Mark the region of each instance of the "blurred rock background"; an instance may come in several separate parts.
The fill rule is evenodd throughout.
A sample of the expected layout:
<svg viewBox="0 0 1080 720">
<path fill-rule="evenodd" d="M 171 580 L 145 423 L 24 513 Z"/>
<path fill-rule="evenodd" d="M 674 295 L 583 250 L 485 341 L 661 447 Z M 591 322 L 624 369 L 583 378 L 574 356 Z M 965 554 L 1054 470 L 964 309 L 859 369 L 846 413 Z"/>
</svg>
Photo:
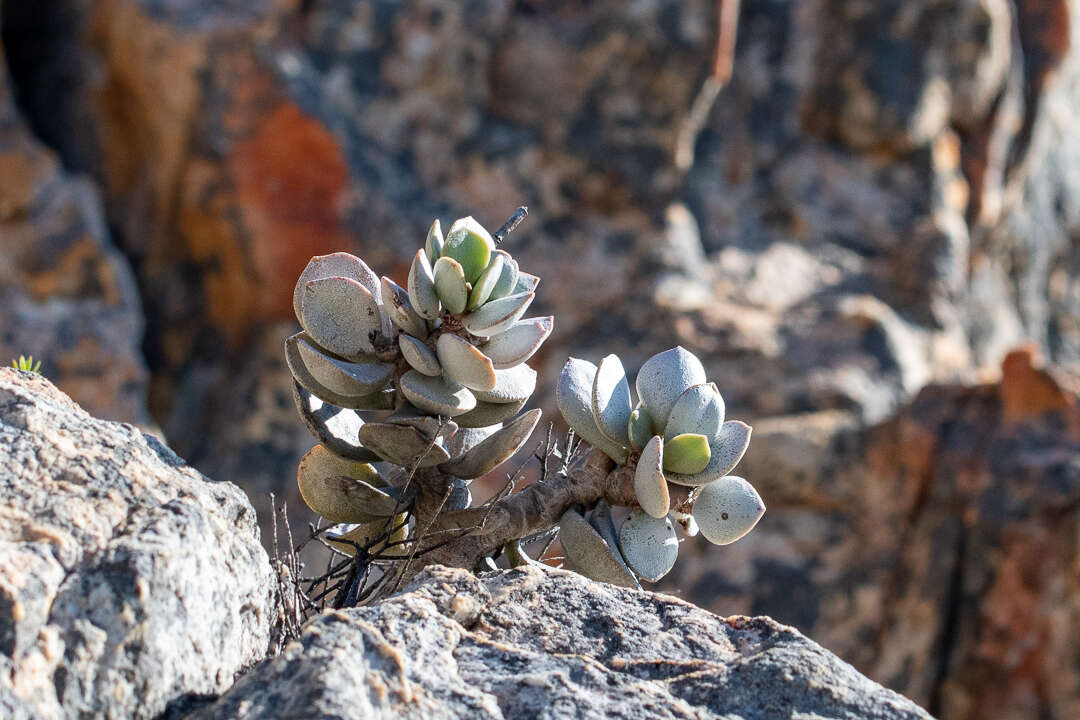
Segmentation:
<svg viewBox="0 0 1080 720">
<path fill-rule="evenodd" d="M 281 339 L 292 331 L 291 286 L 309 256 L 346 248 L 399 281 L 430 220 L 472 214 L 492 229 L 521 203 L 532 211 L 510 242 L 524 269 L 543 277 L 534 309 L 556 315 L 556 332 L 534 363 L 548 383 L 536 399 L 556 419 L 549 389 L 566 357 L 619 353 L 631 373 L 652 353 L 680 343 L 700 355 L 728 401 L 729 415 L 755 424 L 755 441 L 741 471 L 757 485 L 770 509 L 752 536 L 719 551 L 690 540 L 664 588 L 720 613 L 765 613 L 789 623 L 942 718 L 1080 718 L 1080 395 L 1080 186 L 1080 3 L 1063 0 L 756 0 L 741 3 L 733 79 L 696 128 L 690 111 L 713 70 L 718 4 L 712 0 L 569 1 L 507 0 L 0 0 L 0 301 L 0 360 L 32 352 L 47 375 L 95 415 L 159 427 L 173 448 L 207 475 L 240 483 L 263 510 L 267 491 L 293 496 L 295 461 L 312 444 L 293 410 Z"/>
</svg>

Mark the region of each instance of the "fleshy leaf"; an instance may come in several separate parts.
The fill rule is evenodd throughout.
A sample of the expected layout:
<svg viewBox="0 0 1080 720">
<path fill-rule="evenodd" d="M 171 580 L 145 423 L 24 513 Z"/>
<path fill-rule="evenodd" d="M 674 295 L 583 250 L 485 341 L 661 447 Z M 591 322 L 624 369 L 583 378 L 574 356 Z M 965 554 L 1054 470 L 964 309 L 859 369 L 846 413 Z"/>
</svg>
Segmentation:
<svg viewBox="0 0 1080 720">
<path fill-rule="evenodd" d="M 492 337 L 507 330 L 517 322 L 526 311 L 535 297 L 534 293 L 521 293 L 490 301 L 478 309 L 462 317 L 462 325 L 468 332 L 481 337 Z"/>
<path fill-rule="evenodd" d="M 609 439 L 621 446 L 629 445 L 628 425 L 632 411 L 630 389 L 623 366 L 617 355 L 611 354 L 601 360 L 593 382 L 591 397 L 592 408 L 597 427 Z"/>
<path fill-rule="evenodd" d="M 433 377 L 441 376 L 442 368 L 435 353 L 423 342 L 407 334 L 401 333 L 399 337 L 399 345 L 402 355 L 411 367 L 422 374 Z"/>
<path fill-rule="evenodd" d="M 293 303 L 295 315 L 299 321 L 302 314 L 303 291 L 307 283 L 314 280 L 332 277 L 344 277 L 354 280 L 362 285 L 375 297 L 376 301 L 380 301 L 380 291 L 378 277 L 360 258 L 344 251 L 321 256 L 313 256 L 302 272 L 294 288 Z"/>
<path fill-rule="evenodd" d="M 474 409 L 461 415 L 455 416 L 455 420 L 461 428 L 482 428 L 501 423 L 517 415 L 527 402 L 528 397 L 518 401 L 507 403 L 495 403 L 479 401 Z"/>
<path fill-rule="evenodd" d="M 437 436 L 445 442 L 458 432 L 458 426 L 454 421 L 425 414 L 406 402 L 402 407 L 385 419 L 387 423 L 412 427 L 417 429 L 429 441 Z"/>
<path fill-rule="evenodd" d="M 510 403 L 528 399 L 535 389 L 537 377 L 536 371 L 527 365 L 521 364 L 510 368 L 501 370 L 495 370 L 496 380 L 495 387 L 489 391 L 475 391 L 474 393 L 478 401 L 493 403 Z"/>
<path fill-rule="evenodd" d="M 670 413 L 664 429 L 664 436 L 670 438 L 686 433 L 696 433 L 704 435 L 712 440 L 717 437 L 724 421 L 725 407 L 723 399 L 714 383 L 706 383 L 690 387 L 679 396 Z"/>
<path fill-rule="evenodd" d="M 466 307 L 468 292 L 466 281 L 462 266 L 451 257 L 443 256 L 435 264 L 433 269 L 435 288 L 439 299 L 448 312 L 455 314 L 462 313 Z"/>
<path fill-rule="evenodd" d="M 519 273 L 519 264 L 509 254 L 501 250 L 495 250 L 494 254 L 504 256 L 504 262 L 500 276 L 498 281 L 493 289 L 489 299 L 497 299 L 513 294 L 516 287 Z"/>
<path fill-rule="evenodd" d="M 611 548 L 590 524 L 578 513 L 572 509 L 566 511 L 560 519 L 558 537 L 566 555 L 580 573 L 596 581 L 605 582 L 624 587 L 639 587 L 636 579 L 618 554 L 618 548 Z"/>
<path fill-rule="evenodd" d="M 422 339 L 426 338 L 428 333 L 427 323 L 413 308 L 407 291 L 384 275 L 381 282 L 382 288 L 383 305 L 393 324 L 404 332 Z"/>
<path fill-rule="evenodd" d="M 748 533 L 757 523 L 765 512 L 765 506 L 759 494 L 745 479 L 735 476 L 724 476 L 702 487 L 693 505 L 693 515 L 703 536 L 712 544 L 725 545 L 734 542 Z"/>
<path fill-rule="evenodd" d="M 310 339 L 306 333 L 302 332 L 285 339 L 285 351 L 287 364 L 295 380 L 309 393 L 323 401 L 340 408 L 359 409 L 384 409 L 392 406 L 393 391 L 375 393 L 361 396 L 349 396 L 334 392 L 320 383 L 312 376 L 300 354 L 299 346 L 301 340 L 310 343 Z"/>
<path fill-rule="evenodd" d="M 474 394 L 466 388 L 452 383 L 442 377 L 433 377 L 421 374 L 413 369 L 403 374 L 399 382 L 400 390 L 411 403 L 418 408 L 434 414 L 452 417 L 466 413 L 476 407 L 477 400 Z"/>
<path fill-rule="evenodd" d="M 657 518 L 635 509 L 620 528 L 619 541 L 623 556 L 631 569 L 642 578 L 654 582 L 659 580 L 671 570 L 678 556 L 678 540 L 671 522 L 667 517 Z"/>
<path fill-rule="evenodd" d="M 434 443 L 416 428 L 404 425 L 368 422 L 359 429 L 360 443 L 387 461 L 407 468 L 416 467 L 428 467 L 437 465 L 449 459 L 449 454 L 437 439 Z"/>
<path fill-rule="evenodd" d="M 425 240 L 425 252 L 427 257 L 431 263 L 435 262 L 441 257 L 444 240 L 439 219 L 435 219 L 430 227 Z"/>
<path fill-rule="evenodd" d="M 436 343 L 437 356 L 444 373 L 450 380 L 473 390 L 488 391 L 495 389 L 496 375 L 491 360 L 478 349 L 462 337 L 451 333 L 441 334 Z"/>
<path fill-rule="evenodd" d="M 628 425 L 628 436 L 631 448 L 638 452 L 642 451 L 645 446 L 653 435 L 652 422 L 647 410 L 640 405 L 632 411 Z"/>
<path fill-rule="evenodd" d="M 497 425 L 475 428 L 461 428 L 446 440 L 447 449 L 451 456 L 451 463 L 501 429 L 501 425 Z"/>
<path fill-rule="evenodd" d="M 499 280 L 504 262 L 503 255 L 493 254 L 488 265 L 477 280 L 470 294 L 466 309 L 471 311 L 481 306 L 488 301 L 494 288 Z"/>
<path fill-rule="evenodd" d="M 652 517 L 661 518 L 667 515 L 670 504 L 670 496 L 666 480 L 662 471 L 664 454 L 663 439 L 659 436 L 653 436 L 645 445 L 635 470 L 634 483 L 636 497 L 643 510 Z"/>
<path fill-rule="evenodd" d="M 413 309 L 422 317 L 428 320 L 434 320 L 440 316 L 441 308 L 438 296 L 436 292 L 432 267 L 424 251 L 418 250 L 411 265 L 407 283 L 407 289 Z"/>
<path fill-rule="evenodd" d="M 354 397 L 368 396 L 385 388 L 393 373 L 393 365 L 376 361 L 373 356 L 369 361 L 357 363 L 349 362 L 327 356 L 314 347 L 305 337 L 297 338 L 296 345 L 302 362 L 315 381 L 333 392 L 343 396 Z"/>
<path fill-rule="evenodd" d="M 469 479 L 479 477 L 494 469 L 507 460 L 523 446 L 530 436 L 541 416 L 540 409 L 534 409 L 524 414 L 464 453 L 461 457 L 439 466 L 443 471 L 462 478 Z"/>
<path fill-rule="evenodd" d="M 494 241 L 485 229 L 472 216 L 456 220 L 447 233 L 443 247 L 441 257 L 453 258 L 460 264 L 464 272 L 465 281 L 475 283 L 490 261 L 491 252 L 495 249 Z"/>
<path fill-rule="evenodd" d="M 592 446 L 601 450 L 619 464 L 627 461 L 627 449 L 610 440 L 597 427 L 592 410 L 592 387 L 597 368 L 593 363 L 580 359 L 570 357 L 564 367 L 557 382 L 556 397 L 557 405 L 564 419 L 577 434 Z"/>
<path fill-rule="evenodd" d="M 351 460 L 366 462 L 379 460 L 378 456 L 360 445 L 357 439 L 359 429 L 364 421 L 356 411 L 327 403 L 311 393 L 298 383 L 293 382 L 293 399 L 303 422 L 319 443 L 338 456 Z"/>
<path fill-rule="evenodd" d="M 673 473 L 692 474 L 701 472 L 708 466 L 711 453 L 708 439 L 705 435 L 694 433 L 685 433 L 669 439 L 665 442 L 663 462 L 665 470 Z"/>
<path fill-rule="evenodd" d="M 540 281 L 539 277 L 531 274 L 518 271 L 519 273 L 512 294 L 518 294 L 526 292 L 534 292 Z"/>
<path fill-rule="evenodd" d="M 610 504 L 605 500 L 601 498 L 587 515 L 587 521 L 600 536 L 611 550 L 615 557 L 634 581 L 633 588 L 642 589 L 637 578 L 627 565 L 619 547 L 616 528 L 613 521 Z"/>
<path fill-rule="evenodd" d="M 495 369 L 506 369 L 526 361 L 535 353 L 551 333 L 553 328 L 553 317 L 545 317 L 524 319 L 516 322 L 506 330 L 492 337 L 481 349 L 492 361 Z"/>
<path fill-rule="evenodd" d="M 385 483 L 371 464 L 342 459 L 320 445 L 315 445 L 300 461 L 297 472 L 297 484 L 304 501 L 313 511 L 332 522 L 368 522 L 378 517 L 378 513 L 368 506 L 364 489 L 359 489 L 358 483 L 371 488 L 386 487 Z"/>
<path fill-rule="evenodd" d="M 661 428 L 665 426 L 670 412 L 680 395 L 692 386 L 706 382 L 705 371 L 699 359 L 690 352 L 679 346 L 650 357 L 641 368 L 636 379 L 636 386 L 639 398 L 648 411 L 654 422 Z"/>
<path fill-rule="evenodd" d="M 341 277 L 332 277 L 310 281 L 303 287 L 300 322 L 316 344 L 336 355 L 349 359 L 373 352 L 372 335 L 383 329 L 381 310 L 375 296 L 365 287 L 355 280 Z"/>
<path fill-rule="evenodd" d="M 673 472 L 666 472 L 667 481 L 680 485 L 694 487 L 704 485 L 728 474 L 740 461 L 750 442 L 751 427 L 740 421 L 725 421 L 716 439 L 710 442 L 710 457 L 708 465 L 697 474 L 684 474 Z"/>
</svg>

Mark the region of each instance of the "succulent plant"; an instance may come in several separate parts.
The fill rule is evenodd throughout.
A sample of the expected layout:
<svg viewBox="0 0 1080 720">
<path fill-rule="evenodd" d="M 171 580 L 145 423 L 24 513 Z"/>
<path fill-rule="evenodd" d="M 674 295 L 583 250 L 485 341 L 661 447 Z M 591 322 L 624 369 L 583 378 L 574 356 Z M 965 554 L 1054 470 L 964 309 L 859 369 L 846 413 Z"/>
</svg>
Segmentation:
<svg viewBox="0 0 1080 720">
<path fill-rule="evenodd" d="M 516 260 L 498 245 L 526 214 L 523 207 L 493 235 L 468 216 L 455 222 L 444 236 L 436 219 L 413 258 L 404 285 L 376 275 L 359 257 L 343 252 L 312 258 L 296 283 L 293 308 L 303 330 L 285 340 L 285 356 L 294 379 L 294 396 L 301 418 L 319 442 L 300 462 L 296 479 L 305 504 L 332 524 L 315 531 L 326 545 L 350 560 L 330 565 L 326 575 L 311 580 L 305 594 L 321 599 L 333 590 L 335 607 L 360 602 L 397 585 L 430 562 L 484 570 L 501 554 L 511 565 L 535 563 L 523 546 L 560 534 L 568 567 L 598 580 L 630 586 L 664 577 L 678 558 L 676 526 L 720 545 L 732 542 L 751 530 L 765 508 L 747 481 L 727 474 L 746 451 L 751 429 L 739 421 L 725 421 L 724 401 L 695 356 L 680 347 L 649 358 L 636 378 L 637 404 L 619 357 L 608 355 L 598 365 L 571 358 L 559 378 L 556 403 L 568 423 L 593 449 L 583 453 L 569 438 L 561 450 L 549 431 L 545 450 L 528 457 L 541 461 L 540 480 L 514 492 L 514 474 L 501 493 L 475 508 L 468 483 L 498 467 L 525 445 L 540 419 L 540 410 L 522 411 L 537 385 L 537 373 L 526 364 L 553 331 L 553 317 L 525 318 L 540 279 L 521 271 Z"/>
<path fill-rule="evenodd" d="M 37 374 L 40 374 L 41 362 L 40 360 L 35 362 L 33 356 L 26 356 L 20 355 L 17 360 L 12 360 L 11 364 L 13 368 L 20 370 Z"/>
<path fill-rule="evenodd" d="M 633 586 L 638 578 L 655 582 L 671 570 L 679 550 L 674 525 L 679 523 L 690 536 L 700 532 L 710 542 L 721 545 L 732 543 L 751 531 L 766 509 L 758 493 L 745 479 L 729 475 L 749 446 L 751 428 L 743 422 L 725 419 L 725 403 L 715 383 L 708 383 L 701 360 L 680 346 L 650 357 L 641 368 L 635 380 L 638 401 L 635 405 L 621 359 L 610 354 L 597 364 L 572 357 L 565 365 L 557 384 L 557 404 L 564 418 L 576 433 L 633 476 L 634 505 L 616 535 L 611 526 L 611 507 L 598 503 L 585 517 L 571 509 L 561 519 L 560 537 L 568 558 L 579 572 L 597 579 Z"/>
<path fill-rule="evenodd" d="M 296 399 L 302 417 L 320 442 L 300 463 L 297 480 L 305 502 L 316 512 L 337 525 L 326 533 L 335 544 L 373 540 L 376 525 L 386 526 L 396 520 L 399 546 L 406 544 L 405 524 L 413 496 L 406 492 L 410 473 L 433 467 L 452 492 L 448 505 L 456 510 L 468 507 L 468 482 L 496 468 L 524 445 L 540 418 L 539 409 L 519 414 L 536 386 L 536 372 L 526 364 L 554 329 L 552 317 L 521 319 L 532 301 L 539 278 L 520 271 L 518 264 L 477 221 L 468 216 L 453 223 L 445 238 L 436 219 L 412 262 L 405 288 L 386 277 L 379 278 L 361 259 L 344 251 L 312 258 L 300 276 L 294 291 L 294 311 L 303 330 L 285 340 L 286 360 L 297 385 Z M 383 461 L 399 469 L 377 470 L 372 461 Z"/>
</svg>

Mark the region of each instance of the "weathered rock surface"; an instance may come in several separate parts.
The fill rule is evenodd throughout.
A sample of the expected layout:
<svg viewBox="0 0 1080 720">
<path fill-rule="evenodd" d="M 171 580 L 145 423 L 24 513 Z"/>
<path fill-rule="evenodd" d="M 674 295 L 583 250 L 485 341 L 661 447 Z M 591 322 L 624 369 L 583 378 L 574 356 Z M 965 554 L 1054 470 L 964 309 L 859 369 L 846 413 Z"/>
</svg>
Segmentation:
<svg viewBox="0 0 1080 720">
<path fill-rule="evenodd" d="M 990 598 L 976 579 L 968 603 L 944 601 L 960 535 L 955 523 L 968 502 L 944 459 L 965 448 L 967 427 L 1008 445 L 1035 426 L 1052 453 L 1023 452 L 1015 468 L 999 457 L 979 480 L 999 489 L 1013 471 L 1069 478 L 1067 471 L 1037 464 L 1076 447 L 1061 422 L 997 424 L 992 387 L 966 388 L 1021 340 L 1032 338 L 1053 364 L 1080 361 L 1080 93 L 1080 4 L 1074 0 L 762 0 L 742 3 L 734 77 L 694 137 L 683 143 L 688 113 L 712 63 L 716 3 L 709 0 L 568 3 L 291 1 L 214 3 L 203 0 L 10 0 L 2 2 L 5 52 L 23 119 L 64 164 L 97 180 L 104 210 L 86 210 L 84 218 L 107 217 L 116 243 L 132 261 L 147 319 L 152 411 L 179 452 L 205 473 L 235 480 L 260 503 L 266 490 L 292 494 L 294 464 L 311 443 L 292 409 L 281 349 L 292 281 L 310 254 L 347 248 L 397 279 L 431 219 L 471 213 L 491 227 L 524 201 L 532 217 L 510 240 L 524 267 L 544 277 L 534 309 L 557 315 L 555 333 L 535 360 L 543 380 L 536 396 L 554 418 L 549 388 L 566 356 L 620 354 L 631 374 L 652 353 L 680 342 L 701 356 L 725 393 L 730 414 L 758 425 L 745 472 L 761 485 L 771 512 L 757 532 L 733 547 L 680 560 L 675 579 L 700 602 L 728 603 L 793 622 L 873 676 L 951 718 L 979 718 L 981 696 L 1009 713 L 1075 715 L 1079 691 L 1066 653 L 1016 630 L 991 643 L 1013 675 L 960 670 L 969 647 L 949 628 L 974 622 Z M 121 276 L 99 245 L 71 241 L 80 231 L 44 233 L 41 223 L 81 217 L 66 198 L 88 187 L 54 164 L 24 175 L 28 156 L 14 140 L 0 150 L 4 202 L 24 191 L 25 177 L 42 179 L 27 212 L 2 219 L 6 231 L 34 218 L 26 245 L 4 231 L 0 242 L 17 260 L 0 266 L 0 351 L 44 354 L 46 371 L 96 411 L 125 417 L 142 392 L 133 350 L 139 343 Z M 1076 585 L 1060 550 L 1025 596 L 1059 627 L 1077 627 L 1063 589 Z M 910 443 L 946 464 L 932 473 L 948 502 L 935 505 L 896 477 Z M 1003 537 L 1041 536 L 1058 510 L 1017 505 Z M 988 541 L 977 556 L 989 578 L 1017 565 Z M 890 600 L 924 571 L 939 584 L 921 602 Z M 924 561 L 905 566 L 917 529 L 941 541 Z M 34 271 L 39 245 L 75 272 Z M 944 508 L 942 520 L 919 525 L 927 508 Z M 102 361 L 109 346 L 123 349 L 115 367 Z M 104 290 L 71 295 L 68 283 Z"/>
<path fill-rule="evenodd" d="M 0 320 L 0 366 L 23 354 L 42 361 L 42 369 L 95 416 L 151 424 L 146 405 L 149 376 L 139 350 L 144 325 L 135 278 L 127 262 L 110 240 L 98 188 L 86 178 L 65 173 L 55 152 L 36 138 L 15 107 L 6 68 L 0 68 L 0 297 L 4 317 Z"/>
<path fill-rule="evenodd" d="M 845 413 L 831 411 L 758 422 L 752 445 L 739 469 L 756 482 L 770 510 L 752 534 L 721 551 L 692 540 L 684 544 L 679 563 L 662 587 L 682 589 L 684 597 L 716 611 L 768 614 L 794 625 L 845 658 L 870 677 L 907 695 L 943 718 L 1073 718 L 1080 714 L 1080 667 L 1075 660 L 1080 641 L 1080 545 L 1080 374 L 1038 369 L 1029 349 L 1008 355 L 1000 382 L 968 386 L 929 386 L 888 422 L 863 430 Z"/>
<path fill-rule="evenodd" d="M 263 657 L 269 644 L 273 574 L 260 540 L 254 511 L 239 487 L 207 480 L 155 439 L 128 425 L 94 419 L 39 375 L 0 368 L 0 667 L 0 709 L 17 717 L 56 718 L 95 717 L 152 718 L 195 697 L 220 693 L 231 685 L 236 674 Z"/>
<path fill-rule="evenodd" d="M 926 719 L 930 716 L 913 703 L 871 681 L 793 629 L 766 618 L 721 618 L 672 597 L 595 583 L 572 573 L 533 567 L 478 576 L 436 566 L 426 570 L 400 594 L 371 607 L 329 612 L 309 623 L 299 640 L 240 679 L 230 693 L 191 716 L 197 719 L 314 717 L 333 718 L 734 718 Z"/>
</svg>

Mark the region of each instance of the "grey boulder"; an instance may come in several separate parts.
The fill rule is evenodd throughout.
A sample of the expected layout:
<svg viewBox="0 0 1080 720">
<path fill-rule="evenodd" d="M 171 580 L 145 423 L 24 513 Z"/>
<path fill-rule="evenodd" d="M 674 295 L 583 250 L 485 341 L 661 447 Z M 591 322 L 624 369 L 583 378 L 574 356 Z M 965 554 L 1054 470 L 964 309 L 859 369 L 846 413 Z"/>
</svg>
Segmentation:
<svg viewBox="0 0 1080 720">
<path fill-rule="evenodd" d="M 94 419 L 39 375 L 0 368 L 0 712 L 12 717 L 65 718 L 95 717 L 148 718 L 177 713 L 199 699 L 220 694 L 232 684 L 236 675 L 265 656 L 271 632 L 274 574 L 259 540 L 255 514 L 244 493 L 230 483 L 208 481 L 155 439 L 128 425 Z"/>
<path fill-rule="evenodd" d="M 373 606 L 325 613 L 308 624 L 299 639 L 246 675 L 222 698 L 191 716 L 203 720 L 226 718 L 705 718 L 927 719 L 929 715 L 909 700 L 873 682 L 795 630 L 766 618 L 721 618 L 670 596 L 595 583 L 571 572 L 531 567 L 476 576 L 464 571 L 435 566 L 422 572 L 405 591 Z"/>
</svg>

